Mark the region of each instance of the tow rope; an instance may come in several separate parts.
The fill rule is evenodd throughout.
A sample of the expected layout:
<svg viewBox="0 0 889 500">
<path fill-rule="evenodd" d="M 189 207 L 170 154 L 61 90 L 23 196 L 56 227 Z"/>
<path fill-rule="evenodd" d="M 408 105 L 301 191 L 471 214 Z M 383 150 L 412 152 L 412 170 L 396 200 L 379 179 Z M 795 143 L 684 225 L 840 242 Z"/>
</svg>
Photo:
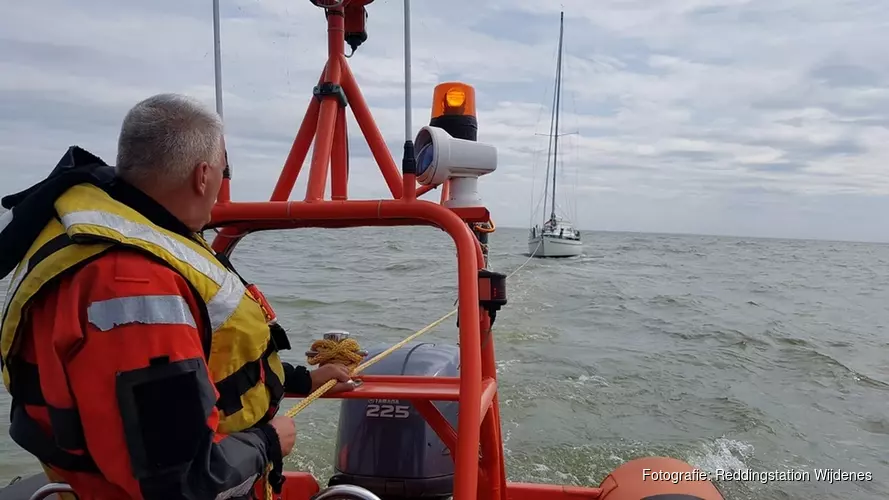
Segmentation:
<svg viewBox="0 0 889 500">
<path fill-rule="evenodd" d="M 373 365 L 410 342 L 433 329 L 457 313 L 458 309 L 456 308 L 363 363 L 359 363 L 363 358 L 360 345 L 354 338 L 346 338 L 339 341 L 328 339 L 315 340 L 310 349 L 318 353 L 308 358 L 307 362 L 311 365 L 324 364 L 331 362 L 337 362 L 350 368 L 350 374 L 354 376 Z M 338 381 L 334 379 L 325 383 L 285 413 L 290 419 L 294 417 L 336 385 Z M 532 260 L 536 250 L 517 268 L 506 276 L 508 280 L 528 264 Z"/>
<path fill-rule="evenodd" d="M 317 364 L 340 361 L 339 363 L 351 368 L 350 375 L 354 376 L 371 366 L 418 337 L 426 333 L 456 314 L 459 309 L 455 309 L 361 364 L 351 362 L 357 357 L 359 361 L 364 357 L 357 353 L 361 350 L 357 341 L 351 337 L 339 341 L 327 339 L 317 340 L 312 345 L 312 349 L 319 353 L 308 360 L 308 364 Z M 321 397 L 339 382 L 333 378 L 321 386 L 285 413 L 288 417 L 293 418 L 313 402 Z M 330 359 L 331 361 L 323 362 L 319 359 Z"/>
<path fill-rule="evenodd" d="M 349 367 L 351 377 L 355 376 L 420 336 L 430 331 L 457 313 L 459 308 L 456 308 L 368 360 L 362 363 L 363 356 L 359 343 L 353 338 L 345 338 L 340 340 L 326 339 L 320 339 L 313 342 L 310 349 L 316 353 L 306 358 L 309 365 L 317 365 L 336 363 Z M 325 383 L 287 411 L 284 415 L 293 418 L 307 407 L 326 393 L 338 383 L 335 378 Z M 266 473 L 266 500 L 271 500 L 275 498 L 273 488 L 267 476 L 272 467 L 270 463 Z M 509 279 L 525 267 L 533 258 L 542 241 L 523 263 L 505 278 Z"/>
</svg>

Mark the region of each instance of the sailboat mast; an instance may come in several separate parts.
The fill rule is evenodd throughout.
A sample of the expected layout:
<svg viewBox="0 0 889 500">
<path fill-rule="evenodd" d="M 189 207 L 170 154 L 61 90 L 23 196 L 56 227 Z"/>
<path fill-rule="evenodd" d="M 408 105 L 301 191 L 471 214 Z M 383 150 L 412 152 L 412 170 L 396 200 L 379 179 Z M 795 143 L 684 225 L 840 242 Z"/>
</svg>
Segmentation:
<svg viewBox="0 0 889 500">
<path fill-rule="evenodd" d="M 552 186 L 552 194 L 551 219 L 555 220 L 556 184 L 556 177 L 558 161 L 559 115 L 560 117 L 561 89 L 562 54 L 563 46 L 564 18 L 564 12 L 560 12 L 560 30 L 558 50 L 556 80 L 556 90 L 555 94 L 556 98 L 555 111 L 555 127 L 553 139 L 554 146 L 553 151 Z"/>
<path fill-rule="evenodd" d="M 554 91 L 551 112 L 551 117 L 548 138 L 547 161 L 544 192 L 543 209 L 543 219 L 542 224 L 546 225 L 547 219 L 545 213 L 545 209 L 548 204 L 549 184 L 549 178 L 551 169 L 554 127 L 555 125 L 555 112 L 557 100 L 557 80 L 554 84 Z"/>
</svg>

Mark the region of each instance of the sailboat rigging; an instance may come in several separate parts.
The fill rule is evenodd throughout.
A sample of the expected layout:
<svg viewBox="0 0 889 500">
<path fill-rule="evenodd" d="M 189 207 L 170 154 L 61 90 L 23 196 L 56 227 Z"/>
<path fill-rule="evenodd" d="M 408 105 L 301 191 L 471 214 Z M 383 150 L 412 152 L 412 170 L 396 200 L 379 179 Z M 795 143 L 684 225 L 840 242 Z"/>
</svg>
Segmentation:
<svg viewBox="0 0 889 500">
<path fill-rule="evenodd" d="M 559 140 L 559 128 L 562 86 L 562 70 L 564 27 L 564 11 L 560 15 L 560 26 L 555 87 L 551 117 L 547 163 L 546 184 L 544 190 L 544 199 L 543 206 L 545 211 L 547 207 L 548 195 L 550 203 L 549 217 L 543 221 L 542 225 L 535 225 L 530 229 L 528 243 L 529 255 L 536 257 L 571 257 L 580 255 L 582 251 L 582 241 L 580 233 L 566 217 L 556 215 L 556 194 Z M 549 196 L 550 182 L 552 191 Z M 550 171 L 552 176 L 550 181 Z"/>
</svg>

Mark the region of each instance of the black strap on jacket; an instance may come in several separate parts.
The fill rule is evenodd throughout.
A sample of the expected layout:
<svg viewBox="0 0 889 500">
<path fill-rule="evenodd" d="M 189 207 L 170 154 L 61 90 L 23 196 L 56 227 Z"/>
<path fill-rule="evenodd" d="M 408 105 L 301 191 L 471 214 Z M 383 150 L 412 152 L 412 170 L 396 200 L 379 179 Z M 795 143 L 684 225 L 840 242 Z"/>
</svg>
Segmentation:
<svg viewBox="0 0 889 500">
<path fill-rule="evenodd" d="M 75 408 L 58 408 L 47 404 L 41 390 L 39 369 L 36 364 L 26 362 L 19 358 L 12 360 L 8 367 L 10 378 L 16 382 L 10 388 L 12 399 L 9 434 L 14 441 L 45 464 L 67 470 L 78 472 L 99 472 L 98 468 L 86 449 L 85 439 L 79 413 Z M 44 407 L 47 411 L 52 429 L 52 437 L 47 435 L 36 420 L 27 413 L 24 405 Z"/>
<path fill-rule="evenodd" d="M 76 146 L 71 146 L 66 152 L 46 179 L 18 193 L 3 197 L 0 202 L 4 208 L 12 210 L 13 214 L 11 221 L 0 233 L 0 279 L 7 276 L 23 259 L 28 250 L 49 221 L 56 216 L 54 202 L 66 191 L 77 184 L 90 183 L 103 187 L 114 179 L 116 171 L 98 157 Z"/>
</svg>

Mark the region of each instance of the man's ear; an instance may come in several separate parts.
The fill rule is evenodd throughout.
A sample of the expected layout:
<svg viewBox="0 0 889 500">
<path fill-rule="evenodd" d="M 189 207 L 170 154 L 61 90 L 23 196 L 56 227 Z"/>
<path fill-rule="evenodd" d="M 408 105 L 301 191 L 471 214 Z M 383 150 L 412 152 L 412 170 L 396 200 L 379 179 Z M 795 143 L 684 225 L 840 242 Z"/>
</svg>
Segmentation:
<svg viewBox="0 0 889 500">
<path fill-rule="evenodd" d="M 209 183 L 210 165 L 206 162 L 200 162 L 195 168 L 193 172 L 193 188 L 198 195 L 202 195 L 206 192 Z"/>
</svg>

